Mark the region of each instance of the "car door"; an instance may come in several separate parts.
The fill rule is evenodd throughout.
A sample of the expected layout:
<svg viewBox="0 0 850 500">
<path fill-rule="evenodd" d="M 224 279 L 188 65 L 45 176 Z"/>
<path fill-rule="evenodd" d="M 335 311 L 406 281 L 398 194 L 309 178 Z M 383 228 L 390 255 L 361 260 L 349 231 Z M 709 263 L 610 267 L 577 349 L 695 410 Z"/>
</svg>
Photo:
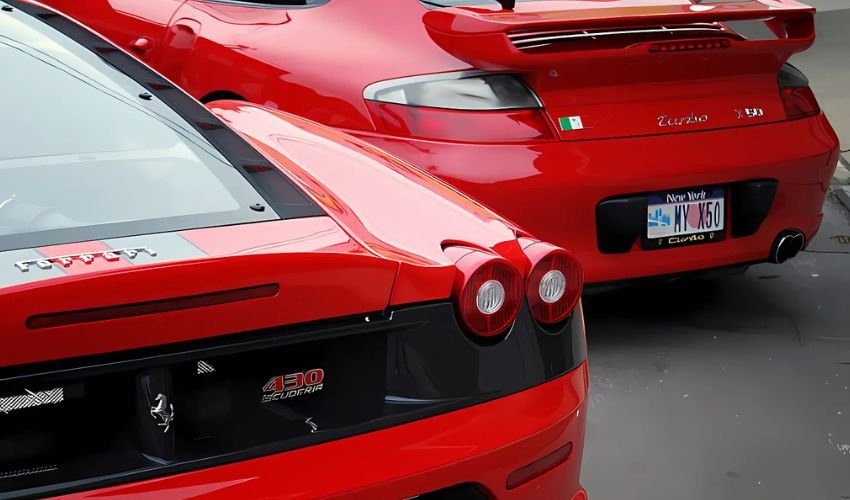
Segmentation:
<svg viewBox="0 0 850 500">
<path fill-rule="evenodd" d="M 117 45 L 129 50 L 141 59 L 153 64 L 160 57 L 159 53 L 171 21 L 172 17 L 185 0 L 43 0 L 44 3 L 72 17 L 108 38 Z"/>
</svg>

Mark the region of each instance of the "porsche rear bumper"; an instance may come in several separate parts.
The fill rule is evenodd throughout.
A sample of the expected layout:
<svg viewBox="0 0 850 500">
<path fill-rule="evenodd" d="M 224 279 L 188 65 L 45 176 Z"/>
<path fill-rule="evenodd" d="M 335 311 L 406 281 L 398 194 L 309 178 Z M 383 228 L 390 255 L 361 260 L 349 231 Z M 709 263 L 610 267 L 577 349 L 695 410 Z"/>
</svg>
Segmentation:
<svg viewBox="0 0 850 500">
<path fill-rule="evenodd" d="M 589 284 L 673 274 L 767 260 L 778 233 L 790 228 L 802 231 L 810 241 L 820 227 L 824 199 L 838 160 L 838 138 L 823 114 L 813 118 L 731 129 L 602 140 L 493 144 L 469 144 L 396 138 L 370 134 L 358 134 L 364 139 L 449 182 L 543 240 L 568 248 L 580 258 Z M 727 238 L 722 242 L 649 251 L 642 250 L 638 235 L 626 253 L 608 253 L 600 250 L 596 208 L 605 200 L 637 194 L 706 186 L 728 186 L 759 180 L 777 181 L 777 190 L 767 215 L 754 235 Z"/>
</svg>

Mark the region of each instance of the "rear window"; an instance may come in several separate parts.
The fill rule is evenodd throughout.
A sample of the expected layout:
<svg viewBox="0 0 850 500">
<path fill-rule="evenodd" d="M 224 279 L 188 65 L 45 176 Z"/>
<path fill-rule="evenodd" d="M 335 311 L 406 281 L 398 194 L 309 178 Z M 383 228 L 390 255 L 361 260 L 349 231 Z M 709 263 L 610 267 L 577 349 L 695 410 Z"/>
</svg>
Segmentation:
<svg viewBox="0 0 850 500">
<path fill-rule="evenodd" d="M 0 122 L 0 250 L 153 232 L 263 221 L 288 216 L 277 213 L 241 172 L 194 126 L 150 91 L 89 50 L 23 11 L 0 12 L 0 92 L 4 118 Z"/>
</svg>

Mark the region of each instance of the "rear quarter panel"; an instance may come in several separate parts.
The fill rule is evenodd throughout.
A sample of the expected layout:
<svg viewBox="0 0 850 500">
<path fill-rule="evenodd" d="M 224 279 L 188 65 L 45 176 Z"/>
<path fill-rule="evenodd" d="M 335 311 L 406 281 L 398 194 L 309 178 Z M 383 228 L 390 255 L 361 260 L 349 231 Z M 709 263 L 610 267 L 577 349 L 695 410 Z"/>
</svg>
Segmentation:
<svg viewBox="0 0 850 500">
<path fill-rule="evenodd" d="M 425 10 L 416 0 L 389 2 L 376 0 L 332 1 L 314 8 L 296 9 L 243 7 L 198 0 L 189 0 L 180 9 L 173 19 L 193 19 L 201 25 L 192 47 L 180 52 L 181 67 L 163 71 L 199 99 L 218 91 L 229 91 L 253 102 L 284 110 L 330 126 L 371 130 L 372 124 L 362 96 L 363 89 L 371 83 L 385 79 L 425 73 L 463 69 L 470 67 L 434 46 L 420 19 Z"/>
</svg>

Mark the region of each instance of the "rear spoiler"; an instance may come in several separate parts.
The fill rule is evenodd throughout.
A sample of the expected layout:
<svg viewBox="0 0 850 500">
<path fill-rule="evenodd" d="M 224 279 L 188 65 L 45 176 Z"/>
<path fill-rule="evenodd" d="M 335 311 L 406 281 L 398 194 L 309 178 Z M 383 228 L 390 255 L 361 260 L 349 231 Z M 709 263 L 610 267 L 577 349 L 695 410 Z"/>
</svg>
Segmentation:
<svg viewBox="0 0 850 500">
<path fill-rule="evenodd" d="M 605 33 L 653 27 L 664 29 L 670 26 L 723 23 L 729 21 L 763 21 L 777 38 L 772 40 L 749 40 L 741 38 L 723 46 L 728 47 L 746 43 L 748 50 L 776 53 L 787 59 L 791 54 L 805 50 L 813 44 L 815 35 L 814 18 L 815 9 L 793 0 L 752 0 L 705 3 L 698 4 L 688 0 L 658 0 L 658 5 L 646 5 L 634 0 L 614 0 L 601 7 L 596 3 L 591 7 L 562 8 L 565 2 L 551 2 L 562 7 L 560 10 L 549 10 L 548 2 L 531 2 L 517 5 L 516 10 L 497 10 L 484 8 L 454 7 L 428 11 L 422 19 L 430 36 L 439 46 L 456 57 L 482 69 L 534 69 L 563 62 L 565 52 L 524 52 L 513 43 L 511 36 L 604 29 Z M 618 50 L 647 51 L 648 43 L 638 43 Z M 584 55 L 600 56 L 605 50 L 583 50 Z M 720 33 L 728 38 L 732 32 Z"/>
</svg>

